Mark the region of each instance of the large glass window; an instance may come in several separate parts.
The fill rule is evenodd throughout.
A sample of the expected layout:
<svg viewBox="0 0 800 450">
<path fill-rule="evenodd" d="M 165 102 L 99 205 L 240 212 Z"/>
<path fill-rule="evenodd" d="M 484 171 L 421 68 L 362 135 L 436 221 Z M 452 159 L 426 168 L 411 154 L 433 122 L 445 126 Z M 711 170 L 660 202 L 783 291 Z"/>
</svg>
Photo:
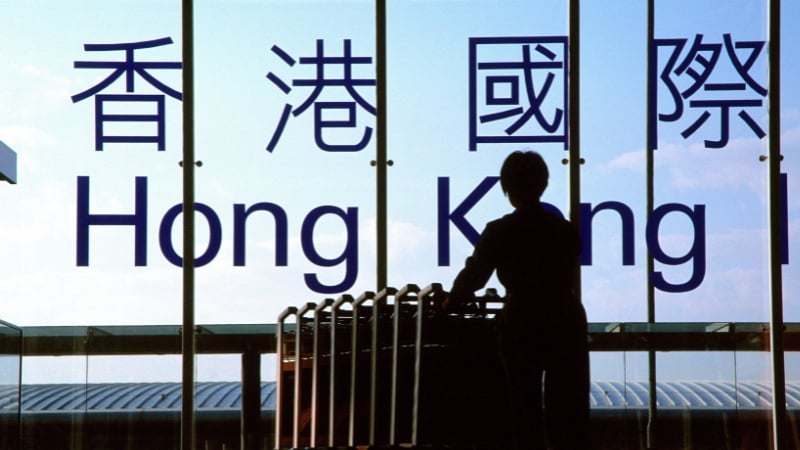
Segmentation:
<svg viewBox="0 0 800 450">
<path fill-rule="evenodd" d="M 165 258 L 163 249 L 172 249 L 171 243 L 159 244 L 160 224 L 177 229 L 163 216 L 180 201 L 181 103 L 181 2 L 131 1 L 113 2 L 82 1 L 66 4 L 51 1 L 19 2 L 4 5 L 1 31 L 3 44 L 0 73 L 0 139 L 17 153 L 18 184 L 0 188 L 0 230 L 4 257 L 0 263 L 0 292 L 13 318 L 27 325 L 78 325 L 134 323 L 175 323 L 180 319 L 179 272 Z"/>
<path fill-rule="evenodd" d="M 204 164 L 196 169 L 197 200 L 214 209 L 221 221 L 222 247 L 214 261 L 197 270 L 197 321 L 209 323 L 273 322 L 286 306 L 375 288 L 375 168 L 369 163 L 375 159 L 376 115 L 374 8 L 371 2 L 217 2 L 199 2 L 196 8 L 195 54 L 196 60 L 196 156 Z"/>
<path fill-rule="evenodd" d="M 194 4 L 195 161 L 183 161 L 182 5 L 178 0 L 40 1 L 4 3 L 0 30 L 0 164 L 14 168 L 17 184 L 0 183 L 0 294 L 3 318 L 37 333 L 65 332 L 63 348 L 23 360 L 10 349 L 19 343 L 19 329 L 1 326 L 0 384 L 5 390 L 0 426 L 8 429 L 22 400 L 12 392 L 15 381 L 35 385 L 59 384 L 88 411 L 89 387 L 110 383 L 179 383 L 177 356 L 133 355 L 121 347 L 94 353 L 93 336 L 106 326 L 178 324 L 182 318 L 182 164 L 195 164 L 196 323 L 203 324 L 272 324 L 287 307 L 379 289 L 384 268 L 389 286 L 441 284 L 448 289 L 486 223 L 513 210 L 496 181 L 501 163 L 512 150 L 537 150 L 549 165 L 550 181 L 543 200 L 569 218 L 579 212 L 583 242 L 581 295 L 594 330 L 614 333 L 662 331 L 677 338 L 693 331 L 724 334 L 753 329 L 753 340 L 710 351 L 652 351 L 626 341 L 592 353 L 593 389 L 645 433 L 648 395 L 658 390 L 662 408 L 688 383 L 710 382 L 704 389 L 732 386 L 736 414 L 747 407 L 769 416 L 772 376 L 766 325 L 778 300 L 787 323 L 800 322 L 800 201 L 796 193 L 800 136 L 800 84 L 796 81 L 800 36 L 791 21 L 800 14 L 797 2 L 782 1 L 781 86 L 769 86 L 768 0 L 654 2 L 654 28 L 648 31 L 647 2 L 580 2 L 580 41 L 569 42 L 569 1 L 310 0 L 204 1 Z M 198 358 L 198 382 L 236 382 L 241 377 L 240 355 L 205 356 Z M 779 209 L 783 296 L 771 297 L 770 209 Z M 779 199 L 770 202 L 768 139 L 781 142 Z M 769 136 L 769 94 L 780 89 L 780 136 Z M 787 386 L 794 386 L 800 374 L 797 351 L 785 354 Z M 279 362 L 266 353 L 259 368 L 262 380 L 274 380 Z M 569 132 L 579 134 L 580 170 L 571 172 Z M 570 104 L 569 77 L 580 78 L 580 101 Z M 76 447 L 87 436 L 76 418 L 69 428 Z M 569 73 L 570 47 L 580 48 L 579 73 Z M 385 31 L 375 25 L 380 6 L 386 9 Z M 388 253 L 383 261 L 380 235 L 386 231 Z M 578 108 L 581 122 L 570 124 L 569 113 Z M 764 395 L 765 404 L 750 404 L 750 395 Z M 379 95 L 379 81 L 386 82 L 385 105 Z M 385 132 L 386 167 L 379 157 Z M 692 431 L 683 426 L 681 438 L 691 442 Z M 376 43 L 385 32 L 385 55 Z M 486 286 L 504 291 L 495 277 Z M 1 433 L 0 448 L 12 439 Z"/>
<path fill-rule="evenodd" d="M 663 217 L 653 253 L 657 260 L 655 276 L 657 315 L 661 320 L 694 320 L 769 321 L 767 219 L 768 215 L 767 166 L 759 159 L 766 154 L 767 106 L 766 4 L 759 2 L 745 2 L 739 8 L 723 9 L 687 4 L 660 4 L 656 9 L 655 43 L 653 51 L 658 79 L 654 80 L 656 99 L 650 113 L 654 143 L 656 209 L 665 208 L 683 212 L 656 214 L 654 220 Z M 686 20 L 686 9 L 692 10 L 693 21 Z"/>
</svg>

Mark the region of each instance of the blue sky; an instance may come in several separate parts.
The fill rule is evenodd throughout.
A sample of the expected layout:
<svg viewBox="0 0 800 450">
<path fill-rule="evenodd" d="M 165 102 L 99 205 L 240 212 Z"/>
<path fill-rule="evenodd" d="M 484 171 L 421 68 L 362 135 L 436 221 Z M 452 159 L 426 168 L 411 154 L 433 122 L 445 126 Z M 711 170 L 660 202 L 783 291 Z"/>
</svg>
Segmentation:
<svg viewBox="0 0 800 450">
<path fill-rule="evenodd" d="M 0 27 L 0 139 L 18 152 L 20 184 L 0 187 L 3 212 L 0 222 L 0 294 L 3 319 L 20 325 L 180 323 L 180 270 L 164 258 L 159 243 L 159 226 L 166 212 L 180 201 L 180 102 L 166 97 L 166 150 L 158 152 L 153 144 L 109 144 L 103 152 L 94 151 L 94 101 L 71 102 L 70 97 L 100 82 L 108 71 L 73 68 L 74 61 L 119 60 L 121 52 L 84 52 L 83 44 L 132 42 L 171 37 L 175 44 L 136 52 L 146 61 L 180 60 L 180 1 L 29 1 L 1 0 Z M 374 54 L 373 5 L 368 1 L 199 1 L 196 7 L 197 156 L 204 164 L 197 171 L 197 198 L 219 216 L 223 238 L 218 256 L 197 271 L 197 322 L 202 323 L 272 323 L 283 308 L 326 297 L 309 289 L 303 275 L 312 273 L 320 283 L 333 286 L 345 279 L 345 266 L 320 267 L 310 262 L 299 235 L 316 207 L 357 208 L 357 237 L 349 234 L 340 217 L 328 214 L 314 224 L 313 248 L 325 258 L 336 259 L 350 238 L 358 241 L 358 278 L 346 292 L 357 294 L 375 288 L 373 139 L 361 152 L 320 151 L 313 138 L 313 109 L 289 118 L 274 152 L 265 151 L 286 104 L 299 105 L 311 92 L 298 86 L 286 95 L 265 77 L 271 72 L 285 81 L 315 76 L 309 65 L 288 66 L 271 50 L 275 45 L 295 58 L 313 56 L 317 39 L 323 39 L 327 54 L 340 55 L 346 38 L 350 40 L 354 57 Z M 568 181 L 562 144 L 484 144 L 469 152 L 469 37 L 566 36 L 566 1 L 391 1 L 388 10 L 388 152 L 395 165 L 389 168 L 389 285 L 450 283 L 471 246 L 451 225 L 450 267 L 437 265 L 438 178 L 448 177 L 453 208 L 486 177 L 495 175 L 506 153 L 519 147 L 540 150 L 552 168 L 546 200 L 567 212 Z M 593 264 L 583 268 L 583 297 L 591 322 L 646 321 L 644 177 L 646 112 L 645 15 L 643 1 L 584 2 L 582 33 L 582 202 L 619 201 L 630 207 L 635 217 L 635 265 L 623 267 L 618 222 L 612 215 L 598 215 L 593 225 Z M 657 319 L 663 321 L 768 321 L 766 238 L 766 165 L 758 161 L 766 146 L 731 113 L 731 139 L 724 149 L 707 149 L 701 142 L 718 131 L 718 115 L 687 140 L 677 134 L 690 123 L 689 115 L 676 126 L 660 123 L 656 168 L 656 204 L 706 205 L 706 277 L 696 289 L 681 293 L 657 292 Z M 692 39 L 700 32 L 709 43 L 721 43 L 725 32 L 736 41 L 765 40 L 765 6 L 760 2 L 658 2 L 655 37 Z M 800 41 L 797 29 L 783 24 L 782 168 L 789 178 L 788 210 L 791 263 L 783 268 L 786 320 L 800 321 L 798 274 L 800 196 L 796 195 L 800 133 L 800 88 L 793 78 Z M 76 267 L 77 178 L 90 179 L 90 212 L 101 214 L 132 214 L 135 177 L 148 177 L 147 267 L 135 267 L 131 227 L 90 227 L 90 266 Z M 233 265 L 233 204 L 274 203 L 287 213 L 288 266 L 275 264 L 275 230 L 267 216 L 254 216 L 248 224 L 245 267 Z M 682 255 L 692 243 L 690 225 L 675 213 L 663 221 L 659 241 L 669 255 Z M 486 221 L 511 211 L 497 186 L 467 216 L 479 231 Z M 358 108 L 356 129 L 324 135 L 330 141 L 354 143 L 375 117 Z M 691 277 L 690 263 L 673 267 L 657 266 L 676 284 Z M 168 85 L 181 91 L 179 71 L 152 71 Z M 320 101 L 350 101 L 346 92 L 326 88 Z M 207 227 L 198 219 L 198 253 L 207 249 Z M 765 54 L 761 55 L 751 73 L 765 84 Z M 373 66 L 354 67 L 353 78 L 374 78 Z M 798 4 L 784 1 L 784 17 L 798 17 Z M 751 110 L 756 121 L 766 127 L 766 106 Z M 157 93 L 139 77 L 136 93 Z M 171 234 L 174 247 L 180 248 L 180 219 Z M 108 93 L 124 93 L 121 80 L 108 88 Z M 374 88 L 358 89 L 374 105 Z M 724 79 L 730 68 L 714 72 Z"/>
</svg>

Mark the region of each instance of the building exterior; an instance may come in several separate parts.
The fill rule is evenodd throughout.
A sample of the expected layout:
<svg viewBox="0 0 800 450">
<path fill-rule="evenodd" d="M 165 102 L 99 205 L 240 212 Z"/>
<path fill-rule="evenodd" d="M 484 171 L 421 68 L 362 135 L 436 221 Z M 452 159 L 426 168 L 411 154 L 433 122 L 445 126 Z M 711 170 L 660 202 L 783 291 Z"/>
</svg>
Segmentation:
<svg viewBox="0 0 800 450">
<path fill-rule="evenodd" d="M 121 401 L 124 389 L 158 396 L 180 384 L 180 411 L 165 448 L 203 448 L 195 426 L 213 415 L 235 425 L 234 403 L 207 416 L 197 383 L 219 389 L 245 386 L 239 443 L 249 449 L 272 444 L 262 430 L 271 406 L 255 402 L 279 381 L 285 361 L 277 337 L 286 310 L 307 314 L 313 329 L 314 313 L 346 297 L 438 283 L 446 291 L 486 223 L 512 211 L 498 184 L 499 165 L 512 150 L 536 150 L 546 159 L 551 175 L 543 201 L 579 227 L 582 240 L 580 297 L 589 317 L 594 419 L 629 424 L 628 448 L 655 448 L 666 439 L 691 436 L 713 448 L 794 448 L 794 389 L 800 373 L 796 324 L 800 323 L 800 275 L 797 262 L 800 209 L 795 191 L 800 145 L 800 85 L 796 80 L 800 33 L 791 23 L 800 6 L 789 0 L 677 1 L 663 2 L 366 0 L 164 1 L 63 2 L 3 2 L 0 39 L 0 181 L 0 222 L 0 386 L 5 391 L 0 448 L 32 445 L 19 425 L 34 426 L 39 416 L 75 422 L 76 416 L 33 407 L 26 395 L 56 401 L 55 388 L 86 387 L 73 406 L 104 385 L 116 389 L 107 399 Z M 702 413 L 725 418 L 731 408 L 758 416 L 758 445 L 702 425 Z M 657 418 L 673 419 L 681 431 L 657 435 Z M 174 403 L 169 411 L 154 406 L 151 417 L 175 420 Z M 486 286 L 503 296 L 503 286 L 493 277 Z M 84 433 L 68 447 L 83 448 L 90 436 Z"/>
</svg>

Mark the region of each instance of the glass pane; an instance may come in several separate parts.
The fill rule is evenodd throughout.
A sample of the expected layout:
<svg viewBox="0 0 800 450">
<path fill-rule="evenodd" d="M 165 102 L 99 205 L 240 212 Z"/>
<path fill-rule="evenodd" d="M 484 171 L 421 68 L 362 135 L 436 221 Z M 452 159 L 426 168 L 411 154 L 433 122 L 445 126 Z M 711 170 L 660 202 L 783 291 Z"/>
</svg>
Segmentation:
<svg viewBox="0 0 800 450">
<path fill-rule="evenodd" d="M 23 360 L 23 396 L 24 400 L 23 423 L 20 434 L 23 444 L 37 447 L 80 448 L 87 436 L 83 425 L 86 412 L 87 384 L 87 356 L 36 357 L 26 356 Z"/>
<path fill-rule="evenodd" d="M 736 393 L 737 387 L 736 358 L 733 352 L 662 352 L 657 355 L 658 391 L 659 413 L 658 438 L 660 443 L 668 447 L 685 448 L 735 448 L 739 438 L 737 434 L 739 428 L 736 421 L 738 406 Z"/>
<path fill-rule="evenodd" d="M 211 207 L 222 224 L 222 245 L 213 261 L 197 270 L 197 319 L 199 323 L 273 322 L 286 306 L 318 301 L 342 292 L 357 292 L 375 288 L 375 168 L 369 164 L 375 157 L 375 85 L 374 8 L 371 2 L 241 2 L 215 1 L 196 4 L 196 155 L 204 163 L 197 171 L 197 200 Z M 207 240 L 197 237 L 203 249 Z M 207 227 L 201 219 L 200 231 Z"/>
<path fill-rule="evenodd" d="M 488 221 L 513 211 L 496 181 L 503 161 L 513 150 L 539 150 L 549 166 L 550 183 L 542 198 L 568 215 L 567 170 L 561 159 L 566 158 L 566 114 L 567 14 L 564 0 L 539 3 L 505 2 L 502 6 L 489 2 L 396 1 L 387 5 L 388 100 L 389 158 L 395 162 L 389 171 L 389 279 L 395 284 L 416 283 L 422 287 L 432 282 L 442 282 L 446 290 L 472 249 L 472 243 Z M 486 286 L 503 290 L 495 279 Z"/>
<path fill-rule="evenodd" d="M 759 160 L 766 150 L 765 132 L 767 124 L 766 93 L 767 58 L 765 42 L 766 5 L 762 2 L 741 2 L 740 7 L 723 10 L 709 4 L 698 5 L 694 1 L 657 5 L 654 51 L 658 78 L 654 80 L 657 100 L 651 115 L 657 148 L 654 152 L 656 210 L 650 221 L 649 247 L 656 260 L 656 268 L 652 278 L 657 291 L 657 319 L 669 321 L 680 320 L 768 321 L 768 274 L 766 165 Z M 685 20 L 687 10 L 691 10 L 694 20 Z"/>
<path fill-rule="evenodd" d="M 0 220 L 0 246 L 7 257 L 0 259 L 0 294 L 6 300 L 7 318 L 29 325 L 112 323 L 176 323 L 179 317 L 178 269 L 165 260 L 159 240 L 159 228 L 164 212 L 180 201 L 178 162 L 181 150 L 181 70 L 180 1 L 123 0 L 118 2 L 81 1 L 66 3 L 44 1 L 4 3 L 0 29 L 3 52 L 0 67 L 0 139 L 17 153 L 18 184 L 0 186 L 0 202 L 4 208 Z"/>
<path fill-rule="evenodd" d="M 235 448 L 240 447 L 240 434 L 243 425 L 242 418 L 243 397 L 242 374 L 242 355 L 198 355 L 197 360 L 197 381 L 195 389 L 196 399 L 197 443 L 202 448 Z"/>
<path fill-rule="evenodd" d="M 22 333 L 21 329 L 0 320 L 0 449 L 14 450 L 18 448 L 19 429 L 20 425 L 21 390 L 21 371 Z"/>
<path fill-rule="evenodd" d="M 783 266 L 783 288 L 785 321 L 800 322 L 800 316 L 800 256 L 800 200 L 796 193 L 800 167 L 800 160 L 797 155 L 800 148 L 800 85 L 792 74 L 798 70 L 796 59 L 791 56 L 800 51 L 800 36 L 788 20 L 784 20 L 782 25 L 781 60 L 781 151 L 783 158 L 781 165 L 784 185 L 784 200 L 783 205 L 786 209 L 784 227 L 787 252 L 785 256 L 789 261 Z M 800 12 L 800 4 L 783 1 L 782 6 L 782 17 L 789 17 Z"/>
<path fill-rule="evenodd" d="M 647 441 L 648 437 L 647 428 L 649 417 L 648 411 L 650 390 L 649 375 L 649 357 L 647 352 L 625 352 L 625 376 L 623 393 L 626 405 L 624 426 L 626 441 L 631 448 L 647 448 Z"/>
<path fill-rule="evenodd" d="M 797 433 L 797 415 L 800 408 L 800 384 L 796 381 L 800 379 L 800 352 L 796 351 L 788 351 L 785 353 L 786 371 L 786 392 L 787 408 L 790 421 L 789 445 L 796 447 L 800 446 L 800 434 Z"/>
<path fill-rule="evenodd" d="M 542 155 L 549 168 L 549 183 L 542 199 L 568 216 L 568 167 L 561 162 L 567 155 L 568 108 L 567 95 L 568 50 L 566 1 L 527 2 L 419 1 L 402 0 L 387 2 L 387 86 L 388 155 L 394 164 L 388 169 L 389 259 L 389 284 L 400 287 L 410 282 L 422 287 L 438 281 L 448 291 L 486 224 L 515 210 L 499 187 L 498 178 L 503 161 L 515 150 L 536 150 Z M 486 445 L 487 430 L 493 430 L 490 447 L 509 437 L 498 424 L 478 420 L 478 416 L 453 419 L 465 411 L 457 405 L 462 393 L 474 388 L 467 380 L 477 371 L 463 369 L 457 384 L 450 384 L 452 400 L 431 400 L 443 407 L 449 420 L 424 422 L 426 417 L 438 417 L 431 406 L 420 411 L 422 445 L 442 438 L 457 446 Z M 502 398 L 502 377 L 491 371 L 492 361 L 477 344 L 470 353 L 475 360 L 484 361 L 479 383 L 487 384 L 482 393 L 469 394 L 469 407 L 488 412 L 480 419 L 501 417 L 490 400 L 482 396 L 498 386 Z M 494 276 L 485 286 L 505 295 L 505 290 Z M 448 423 L 458 420 L 458 435 L 448 434 Z M 399 424 L 397 434 L 403 439 L 404 428 Z"/>
<path fill-rule="evenodd" d="M 766 322 L 770 321 L 767 166 L 761 157 L 767 153 L 767 89 L 766 2 L 739 2 L 731 9 L 720 9 L 717 5 L 688 2 L 657 3 L 655 14 L 655 40 L 651 47 L 653 68 L 649 76 L 655 102 L 648 113 L 653 151 L 655 210 L 648 223 L 646 238 L 655 261 L 655 272 L 650 275 L 655 287 L 655 318 L 668 321 L 705 321 Z M 658 364 L 659 381 L 671 373 L 696 386 L 709 376 L 722 374 L 726 386 L 734 382 L 738 409 L 745 391 L 756 389 L 756 398 L 763 400 L 745 413 L 737 409 L 742 447 L 768 446 L 767 423 L 771 413 L 771 372 L 744 370 L 743 359 L 756 358 L 763 363 L 754 367 L 769 368 L 769 352 L 736 352 L 731 371 L 729 357 L 717 362 L 711 354 L 678 356 L 674 364 Z M 707 424 L 708 431 L 720 439 L 730 439 L 714 424 Z M 698 435 L 683 428 L 685 437 Z M 708 366 L 707 375 L 696 370 Z"/>
<path fill-rule="evenodd" d="M 591 436 L 594 441 L 613 448 L 626 448 L 626 442 L 630 440 L 627 422 L 627 405 L 625 389 L 626 367 L 626 356 L 624 352 L 595 351 L 590 354 L 591 375 L 592 379 L 591 390 L 591 413 L 592 421 Z"/>
<path fill-rule="evenodd" d="M 87 418 L 83 426 L 85 435 L 83 445 L 98 448 L 151 448 L 157 443 L 177 448 L 180 442 L 181 376 L 181 361 L 179 355 L 90 355 L 87 365 L 88 374 L 85 385 L 86 399 L 85 413 Z"/>
<path fill-rule="evenodd" d="M 643 322 L 647 317 L 647 282 L 655 283 L 655 316 L 658 322 L 733 322 L 758 328 L 770 318 L 766 143 L 767 1 L 657 2 L 653 71 L 648 72 L 645 2 L 581 2 L 581 225 L 584 241 L 582 291 L 590 322 Z M 0 182 L 0 289 L 4 318 L 26 326 L 70 324 L 176 324 L 181 319 L 181 1 L 80 2 L 30 1 L 4 5 L 0 25 L 0 181 L 12 173 L 16 186 Z M 376 288 L 376 101 L 375 1 L 233 1 L 213 0 L 195 4 L 197 204 L 197 323 L 272 323 L 284 308 L 349 292 L 355 295 Z M 387 6 L 389 285 L 443 283 L 446 290 L 485 223 L 512 210 L 494 179 L 505 156 L 517 149 L 541 151 L 550 167 L 550 185 L 543 199 L 568 215 L 567 116 L 567 0 L 524 2 L 393 0 Z M 8 393 L 0 405 L 0 448 L 15 447 L 20 380 L 31 402 L 21 438 L 35 446 L 78 448 L 133 438 L 98 398 L 118 399 L 149 389 L 166 389 L 154 397 L 172 402 L 164 419 L 177 424 L 180 356 L 128 355 L 122 346 L 92 354 L 91 335 L 65 336 L 63 352 L 74 356 L 18 358 L 13 327 L 1 327 L 0 386 Z M 771 357 L 761 341 L 734 352 L 673 351 L 656 353 L 660 416 L 670 428 L 659 435 L 676 446 L 770 447 Z M 648 424 L 649 353 L 613 350 L 592 353 L 593 425 L 626 448 L 645 448 Z M 783 294 L 785 320 L 800 321 L 800 274 L 798 268 L 800 204 L 793 194 L 800 147 L 800 85 L 796 81 L 800 35 L 784 20 L 781 95 Z M 241 378 L 241 355 L 204 355 L 197 358 L 198 399 L 229 398 Z M 275 408 L 276 355 L 261 355 L 262 408 Z M 785 357 L 788 408 L 795 413 L 800 364 L 793 340 Z M 234 433 L 200 440 L 209 448 L 238 446 L 237 409 L 216 411 Z M 646 157 L 653 146 L 655 213 L 646 216 Z M 42 431 L 58 407 L 66 423 L 57 434 Z M 782 2 L 784 18 L 800 17 L 797 2 Z M 647 251 L 655 256 L 655 273 L 647 273 Z M 176 428 L 164 434 L 177 443 Z M 647 111 L 647 92 L 656 103 Z M 486 287 L 503 289 L 495 278 Z M 702 400 L 725 399 L 709 407 Z"/>
<path fill-rule="evenodd" d="M 762 447 L 767 448 L 772 448 L 772 382 L 772 367 L 769 352 L 762 352 L 736 352 L 737 389 L 737 399 L 739 404 L 740 436 L 743 447 L 750 448 Z"/>
<path fill-rule="evenodd" d="M 644 148 L 646 141 L 646 63 L 647 19 L 646 2 L 582 2 L 581 53 L 581 153 L 586 162 L 581 167 L 581 226 L 583 238 L 582 296 L 590 322 L 639 322 L 647 320 L 647 302 L 646 247 L 644 237 L 646 221 L 645 199 L 646 185 Z"/>
</svg>

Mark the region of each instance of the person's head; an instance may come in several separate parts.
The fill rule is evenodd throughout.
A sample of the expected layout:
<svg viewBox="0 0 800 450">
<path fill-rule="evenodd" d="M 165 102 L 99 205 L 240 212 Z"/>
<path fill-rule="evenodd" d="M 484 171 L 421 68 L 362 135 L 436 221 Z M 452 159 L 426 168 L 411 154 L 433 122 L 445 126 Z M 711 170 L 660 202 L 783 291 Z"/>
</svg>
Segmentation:
<svg viewBox="0 0 800 450">
<path fill-rule="evenodd" d="M 548 183 L 549 175 L 547 165 L 539 153 L 532 151 L 514 151 L 505 159 L 500 172 L 500 181 L 503 192 L 508 196 L 509 200 L 515 207 L 538 202 Z"/>
</svg>

